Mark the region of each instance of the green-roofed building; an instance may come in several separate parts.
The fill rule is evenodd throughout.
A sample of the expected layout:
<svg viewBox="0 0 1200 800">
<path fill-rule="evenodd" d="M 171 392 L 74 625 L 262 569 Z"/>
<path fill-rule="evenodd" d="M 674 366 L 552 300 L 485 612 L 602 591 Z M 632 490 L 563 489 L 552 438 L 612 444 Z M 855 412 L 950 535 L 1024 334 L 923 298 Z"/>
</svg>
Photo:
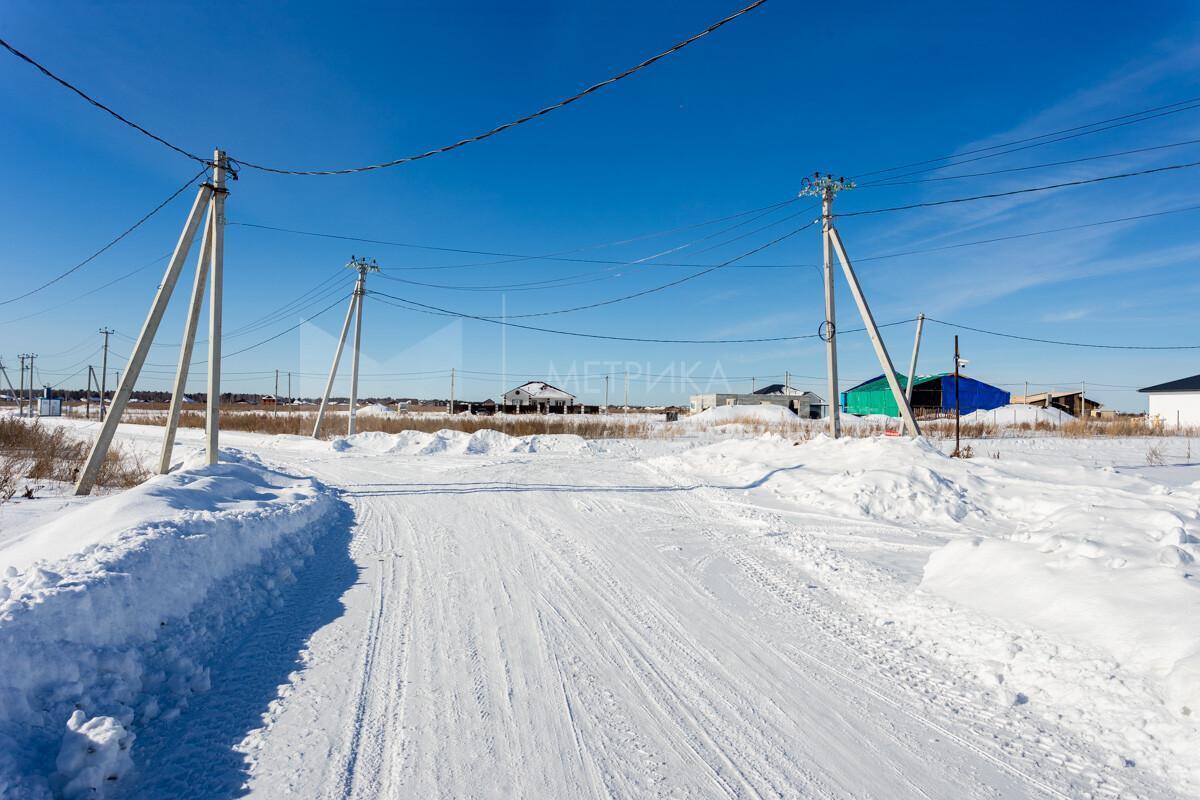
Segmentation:
<svg viewBox="0 0 1200 800">
<path fill-rule="evenodd" d="M 899 410 L 886 378 L 881 375 L 862 383 L 842 393 L 842 408 L 847 413 L 862 416 L 873 415 L 899 416 Z M 952 411 L 955 407 L 955 379 L 953 373 L 941 373 L 929 376 L 917 376 L 913 386 L 912 405 L 915 411 Z M 988 410 L 1007 405 L 1010 401 L 1010 393 L 974 379 L 960 375 L 958 380 L 961 397 L 961 413 L 966 414 L 980 409 Z M 902 389 L 907 390 L 908 377 L 898 373 L 897 378 Z"/>
</svg>

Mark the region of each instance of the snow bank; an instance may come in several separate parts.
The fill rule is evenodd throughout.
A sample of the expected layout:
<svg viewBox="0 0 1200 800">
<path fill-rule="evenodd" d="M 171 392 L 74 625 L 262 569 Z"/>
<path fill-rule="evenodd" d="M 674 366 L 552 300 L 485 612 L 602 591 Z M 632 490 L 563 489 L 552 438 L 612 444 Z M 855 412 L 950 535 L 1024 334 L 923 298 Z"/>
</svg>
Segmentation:
<svg viewBox="0 0 1200 800">
<path fill-rule="evenodd" d="M 1046 408 L 1022 404 L 1011 404 L 996 409 L 988 410 L 979 410 L 962 416 L 961 420 L 962 424 L 990 424 L 1000 426 L 1032 425 L 1039 424 L 1058 426 L 1075 420 L 1072 415 L 1057 408 Z"/>
<path fill-rule="evenodd" d="M 680 424 L 689 425 L 717 425 L 758 422 L 776 423 L 796 421 L 800 418 L 788 408 L 772 404 L 760 404 L 758 405 L 734 405 L 713 407 L 681 419 Z"/>
<path fill-rule="evenodd" d="M 155 718 L 177 716 L 192 694 L 207 690 L 210 676 L 203 662 L 218 636 L 240 626 L 277 601 L 280 590 L 312 553 L 313 540 L 340 522 L 343 504 L 315 480 L 288 476 L 245 460 L 182 470 L 73 510 L 0 551 L 0 777 L 0 797 L 103 797 L 129 769 L 135 727 Z"/>
<path fill-rule="evenodd" d="M 396 412 L 391 408 L 385 405 L 377 403 L 358 408 L 355 415 L 371 417 L 391 417 L 396 416 Z"/>
<path fill-rule="evenodd" d="M 454 430 L 444 429 L 433 433 L 411 430 L 393 434 L 370 432 L 335 438 L 330 445 L 336 452 L 357 452 L 367 454 L 434 455 L 486 455 L 520 453 L 579 453 L 588 449 L 588 442 L 576 434 L 543 434 L 520 437 L 514 437 L 492 429 L 482 429 L 472 434 Z"/>
<path fill-rule="evenodd" d="M 738 491 L 763 491 L 797 507 L 953 537 L 929 556 L 919 588 L 1001 621 L 1011 629 L 1034 629 L 1114 659 L 1122 668 L 1154 685 L 1158 699 L 1180 719 L 1200 714 L 1200 574 L 1194 561 L 1200 557 L 1200 482 L 1171 489 L 1138 476 L 1068 461 L 1060 464 L 988 459 L 953 460 L 925 441 L 883 437 L 833 440 L 823 436 L 798 446 L 776 435 L 722 442 L 656 461 L 675 474 L 691 474 L 704 483 Z"/>
</svg>

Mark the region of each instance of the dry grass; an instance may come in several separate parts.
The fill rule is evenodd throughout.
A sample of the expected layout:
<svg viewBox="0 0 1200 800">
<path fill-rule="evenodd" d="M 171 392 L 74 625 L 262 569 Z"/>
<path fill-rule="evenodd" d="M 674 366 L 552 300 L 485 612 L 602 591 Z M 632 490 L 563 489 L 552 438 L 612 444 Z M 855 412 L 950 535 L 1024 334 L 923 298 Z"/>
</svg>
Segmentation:
<svg viewBox="0 0 1200 800">
<path fill-rule="evenodd" d="M 10 500 L 19 490 L 20 484 L 30 481 L 75 482 L 90 450 L 91 443 L 75 438 L 64 428 L 43 426 L 36 420 L 32 422 L 13 417 L 0 417 L 0 502 Z M 97 485 L 103 488 L 128 488 L 142 482 L 149 476 L 149 472 L 136 457 L 113 445 L 99 471 Z"/>
<path fill-rule="evenodd" d="M 484 429 L 496 430 L 515 437 L 542 434 L 574 434 L 590 439 L 623 438 L 647 438 L 661 434 L 645 420 L 625 420 L 619 415 L 587 416 L 585 415 L 524 415 L 482 416 L 465 415 L 447 416 L 398 415 L 386 417 L 371 415 L 356 416 L 356 431 L 396 433 L 411 430 L 433 432 L 445 429 L 461 431 L 469 434 Z M 269 412 L 233 412 L 221 414 L 221 430 L 311 436 L 316 419 L 316 413 L 282 412 L 276 415 Z M 346 420 L 345 415 L 327 415 L 322 427 L 322 438 L 331 438 L 345 434 Z M 129 423 L 165 426 L 167 419 L 166 414 L 142 414 L 122 420 Z M 181 413 L 180 427 L 204 427 L 204 412 L 190 412 Z"/>
</svg>

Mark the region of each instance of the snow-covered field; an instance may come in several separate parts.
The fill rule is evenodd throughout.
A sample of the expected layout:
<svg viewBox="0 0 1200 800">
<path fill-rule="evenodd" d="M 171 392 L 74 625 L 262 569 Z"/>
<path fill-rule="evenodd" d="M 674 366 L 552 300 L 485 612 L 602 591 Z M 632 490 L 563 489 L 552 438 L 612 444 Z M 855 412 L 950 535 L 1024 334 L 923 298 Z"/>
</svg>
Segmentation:
<svg viewBox="0 0 1200 800">
<path fill-rule="evenodd" d="M 228 463 L 210 469 L 184 455 L 203 432 L 180 432 L 182 469 L 122 494 L 88 499 L 45 496 L 0 507 L 0 797 L 27 797 L 690 797 L 1167 798 L 1200 794 L 1200 472 L 1184 439 L 1008 438 L 973 442 L 974 460 L 950 460 L 936 444 L 885 437 L 804 442 L 740 431 L 722 419 L 680 425 L 677 436 L 590 442 L 573 435 L 512 437 L 494 432 L 365 434 L 328 441 L 227 433 Z M 161 429 L 126 424 L 118 436 L 134 450 L 155 454 Z M 59 421 L 86 433 L 94 422 Z"/>
</svg>

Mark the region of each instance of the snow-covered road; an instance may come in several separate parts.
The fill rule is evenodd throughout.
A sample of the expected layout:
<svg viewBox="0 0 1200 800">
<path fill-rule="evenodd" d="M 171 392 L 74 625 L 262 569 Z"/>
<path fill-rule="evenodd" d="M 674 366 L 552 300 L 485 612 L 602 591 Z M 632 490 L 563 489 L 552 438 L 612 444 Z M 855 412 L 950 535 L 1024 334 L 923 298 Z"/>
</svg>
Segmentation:
<svg viewBox="0 0 1200 800">
<path fill-rule="evenodd" d="M 1193 796 L 1200 772 L 1196 721 L 1200 597 L 1193 577 L 1200 523 L 1200 470 L 1184 441 L 1154 443 L 1169 464 L 1146 466 L 1145 441 L 992 440 L 970 461 L 948 459 L 931 444 L 886 438 L 803 442 L 746 434 L 590 442 L 572 436 L 513 438 L 495 433 L 409 433 L 323 441 L 232 432 L 220 467 L 184 468 L 107 499 L 35 499 L 14 507 L 0 542 L 0 668 L 0 796 L 53 796 L 334 798 L 469 797 L 1169 798 Z M 119 435 L 133 451 L 153 454 L 160 429 L 129 425 Z M 200 431 L 181 431 L 181 450 L 199 441 Z"/>
<path fill-rule="evenodd" d="M 979 702 L 977 692 L 917 653 L 888 653 L 875 625 L 774 551 L 773 536 L 803 534 L 803 526 L 744 511 L 741 487 L 714 488 L 679 482 L 640 458 L 555 455 L 418 458 L 367 453 L 316 457 L 300 467 L 344 492 L 356 515 L 350 541 L 331 536 L 280 612 L 213 667 L 213 688 L 173 725 L 161 725 L 140 737 L 138 797 L 236 795 L 249 757 L 251 794 L 257 797 L 918 797 L 945 798 L 1113 795 L 1138 787 L 1148 796 L 1171 796 L 1141 775 L 1116 775 L 1110 758 L 1044 720 Z M 302 643 L 301 669 L 290 674 Z"/>
</svg>

